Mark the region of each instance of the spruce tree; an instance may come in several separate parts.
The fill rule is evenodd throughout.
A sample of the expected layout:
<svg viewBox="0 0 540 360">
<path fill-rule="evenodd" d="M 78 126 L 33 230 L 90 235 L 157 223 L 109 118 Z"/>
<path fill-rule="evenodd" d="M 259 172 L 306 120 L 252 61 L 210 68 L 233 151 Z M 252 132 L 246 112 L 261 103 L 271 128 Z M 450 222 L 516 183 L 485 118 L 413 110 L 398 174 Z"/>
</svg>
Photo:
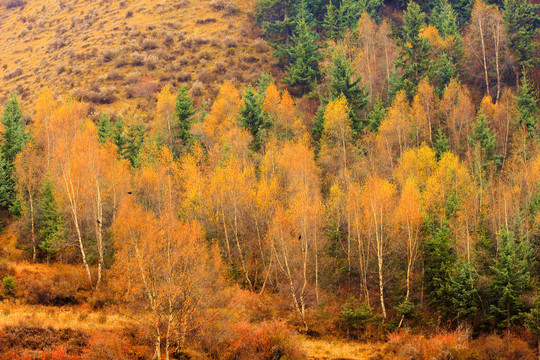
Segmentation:
<svg viewBox="0 0 540 360">
<path fill-rule="evenodd" d="M 27 137 L 25 133 L 25 125 L 23 121 L 23 116 L 17 98 L 12 94 L 7 103 L 6 103 L 2 119 L 2 123 L 4 127 L 4 130 L 2 134 L 2 145 L 0 149 L 2 154 L 9 165 L 12 165 L 17 155 L 22 149 L 26 143 Z"/>
<path fill-rule="evenodd" d="M 540 115 L 540 111 L 538 106 L 536 94 L 532 85 L 525 74 L 524 74 L 522 78 L 517 99 L 517 114 L 520 125 L 527 130 L 528 133 L 531 138 L 536 138 L 538 135 L 538 123 Z"/>
<path fill-rule="evenodd" d="M 450 151 L 450 147 L 449 140 L 442 128 L 439 128 L 437 133 L 436 136 L 433 146 L 436 152 L 436 156 L 438 160 L 440 160 L 443 154 L 449 151 Z"/>
<path fill-rule="evenodd" d="M 144 141 L 144 137 L 145 131 L 141 124 L 135 125 L 130 125 L 127 132 L 126 137 L 126 143 L 124 148 L 123 157 L 129 160 L 132 167 L 138 167 L 139 163 L 139 157 L 142 146 Z"/>
<path fill-rule="evenodd" d="M 99 140 L 101 144 L 104 144 L 108 140 L 113 138 L 114 132 L 114 128 L 110 118 L 107 114 L 103 113 L 101 117 L 99 122 L 98 133 Z"/>
<path fill-rule="evenodd" d="M 20 210 L 16 199 L 15 192 L 16 180 L 14 172 L 14 162 L 17 155 L 23 148 L 26 142 L 27 138 L 25 131 L 25 125 L 23 121 L 23 116 L 17 98 L 12 94 L 5 106 L 4 112 L 1 121 L 4 127 L 2 134 L 2 141 L 0 149 L 0 206 L 11 211 L 12 213 L 16 213 Z"/>
<path fill-rule="evenodd" d="M 178 130 L 178 136 L 186 145 L 190 139 L 190 130 L 192 117 L 195 112 L 193 108 L 193 101 L 188 93 L 187 88 L 184 84 L 179 90 L 176 101 L 176 114 Z"/>
<path fill-rule="evenodd" d="M 367 116 L 366 123 L 369 130 L 375 133 L 378 132 L 379 127 L 381 122 L 386 115 L 386 109 L 383 102 L 379 96 L 378 96 L 372 108 L 369 112 Z"/>
<path fill-rule="evenodd" d="M 539 64 L 539 60 L 536 54 L 539 44 L 535 40 L 538 34 L 538 30 L 540 26 L 540 17 L 537 15 L 540 9 L 540 5 L 534 4 L 529 0 L 505 0 L 504 5 L 504 12 L 503 16 L 507 32 L 510 39 L 510 47 L 513 51 L 522 68 L 527 69 L 533 68 Z"/>
<path fill-rule="evenodd" d="M 475 313 L 478 308 L 478 293 L 475 288 L 476 276 L 474 270 L 470 264 L 465 261 L 461 261 L 455 269 L 450 281 L 449 288 L 450 300 L 452 304 L 451 316 L 460 320 L 465 320 Z"/>
<path fill-rule="evenodd" d="M 58 206 L 55 199 L 52 186 L 49 180 L 46 180 L 42 193 L 42 198 L 40 204 L 40 215 L 37 222 L 37 226 L 39 230 L 40 244 L 37 246 L 47 259 L 48 264 L 50 260 L 50 257 L 56 253 L 58 249 L 59 242 L 62 238 L 64 229 L 61 215 L 58 209 Z"/>
<path fill-rule="evenodd" d="M 404 90 L 408 96 L 409 100 L 412 99 L 416 91 L 418 84 L 427 73 L 429 68 L 430 46 L 426 38 L 420 37 L 420 30 L 425 24 L 425 15 L 421 10 L 418 4 L 411 1 L 408 5 L 407 9 L 404 14 L 404 22 L 401 31 L 401 37 L 399 41 L 400 49 L 396 65 L 402 70 L 402 75 L 397 90 Z"/>
<path fill-rule="evenodd" d="M 364 86 L 360 86 L 361 76 L 359 76 L 353 80 L 353 70 L 350 63 L 341 51 L 338 51 L 333 58 L 332 65 L 330 71 L 330 84 L 329 88 L 330 92 L 330 99 L 333 100 L 342 96 L 346 97 L 350 110 L 350 114 L 353 125 L 353 129 L 356 133 L 360 133 L 364 129 L 364 124 L 361 119 L 359 114 L 362 109 L 364 109 L 368 102 L 369 96 Z"/>
<path fill-rule="evenodd" d="M 125 144 L 126 144 L 126 137 L 124 133 L 125 128 L 122 117 L 118 117 L 115 123 L 113 135 L 113 140 L 117 148 L 119 156 L 123 156 Z"/>
<path fill-rule="evenodd" d="M 435 6 L 431 14 L 430 18 L 430 22 L 438 29 L 439 33 L 443 38 L 449 35 L 455 36 L 459 34 L 459 29 L 457 23 L 457 15 L 452 6 L 448 0 L 439 0 Z"/>
<path fill-rule="evenodd" d="M 494 273 L 491 286 L 492 294 L 492 302 L 490 306 L 490 316 L 495 325 L 502 328 L 507 328 L 519 321 L 524 317 L 524 310 L 523 295 L 530 287 L 530 271 L 529 250 L 525 237 L 518 242 L 513 232 L 504 230 L 498 234 L 499 241 L 498 242 L 499 246 L 498 257 L 492 269 Z"/>
<path fill-rule="evenodd" d="M 287 68 L 288 75 L 284 80 L 284 82 L 293 86 L 299 87 L 302 92 L 308 91 L 315 82 L 319 79 L 320 74 L 318 61 L 320 60 L 319 47 L 317 44 L 318 40 L 318 35 L 308 23 L 303 16 L 297 19 L 297 26 L 291 41 L 292 43 L 288 51 L 292 63 Z"/>
<path fill-rule="evenodd" d="M 477 158 L 477 162 L 479 160 L 483 169 L 491 164 L 498 166 L 501 166 L 501 157 L 495 153 L 495 136 L 489 125 L 486 115 L 481 110 L 477 116 L 476 122 L 472 125 L 472 133 L 469 140 Z"/>
<path fill-rule="evenodd" d="M 328 39 L 335 40 L 339 38 L 341 34 L 341 27 L 340 18 L 337 9 L 332 2 L 328 2 L 330 3 L 326 7 L 326 12 L 324 20 L 323 27 L 326 32 L 326 38 Z"/>
<path fill-rule="evenodd" d="M 431 304 L 443 314 L 448 314 L 453 307 L 451 293 L 451 278 L 455 264 L 457 260 L 457 256 L 453 246 L 453 239 L 448 222 L 444 221 L 437 225 L 428 223 L 428 230 L 431 234 L 428 238 L 425 245 L 425 281 L 427 290 L 431 300 Z"/>
<path fill-rule="evenodd" d="M 339 11 L 340 19 L 341 23 L 343 27 L 349 29 L 354 30 L 357 28 L 358 22 L 363 13 L 367 12 L 371 18 L 378 22 L 380 19 L 379 9 L 382 5 L 382 0 L 342 0 Z"/>
<path fill-rule="evenodd" d="M 239 116 L 242 126 L 248 130 L 251 134 L 253 136 L 255 149 L 259 149 L 260 145 L 260 131 L 266 126 L 264 112 L 262 106 L 263 98 L 255 91 L 250 84 L 245 91 L 244 95 L 243 106 L 240 111 L 240 115 Z"/>
</svg>

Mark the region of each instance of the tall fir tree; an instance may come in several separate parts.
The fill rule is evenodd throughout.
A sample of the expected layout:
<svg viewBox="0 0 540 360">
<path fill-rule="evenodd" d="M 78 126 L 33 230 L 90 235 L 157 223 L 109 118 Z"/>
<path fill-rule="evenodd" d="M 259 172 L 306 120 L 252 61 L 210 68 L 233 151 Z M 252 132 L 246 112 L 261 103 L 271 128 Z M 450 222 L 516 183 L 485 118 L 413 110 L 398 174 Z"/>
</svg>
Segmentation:
<svg viewBox="0 0 540 360">
<path fill-rule="evenodd" d="M 264 98 L 254 90 L 250 84 L 244 92 L 243 106 L 240 111 L 239 117 L 242 125 L 245 128 L 253 135 L 254 147 L 257 151 L 260 147 L 260 134 L 265 126 L 265 118 L 262 106 Z"/>
<path fill-rule="evenodd" d="M 124 150 L 126 143 L 125 128 L 124 124 L 123 119 L 122 117 L 118 117 L 116 121 L 114 126 L 113 137 L 113 141 L 117 148 L 119 156 L 122 157 L 124 152 Z"/>
<path fill-rule="evenodd" d="M 47 263 L 49 263 L 51 257 L 57 252 L 64 233 L 64 228 L 62 218 L 58 208 L 54 194 L 52 185 L 50 181 L 46 180 L 42 193 L 42 198 L 40 204 L 40 215 L 37 222 L 37 226 L 39 230 L 40 244 L 37 246 L 47 259 Z"/>
<path fill-rule="evenodd" d="M 421 10 L 419 5 L 411 1 L 408 5 L 407 9 L 404 14 L 404 20 L 399 41 L 400 49 L 397 61 L 397 67 L 401 69 L 402 73 L 397 90 L 404 90 L 410 101 L 413 97 L 420 81 L 427 73 L 429 68 L 430 48 L 429 41 L 425 38 L 420 36 L 420 31 L 425 24 L 425 15 Z"/>
<path fill-rule="evenodd" d="M 503 230 L 498 235 L 499 240 L 498 242 L 499 246 L 498 257 L 492 269 L 494 273 L 491 286 L 492 294 L 492 299 L 490 307 L 490 316 L 495 326 L 502 328 L 507 328 L 522 320 L 525 315 L 524 308 L 523 295 L 530 287 L 530 270 L 529 247 L 525 238 L 518 241 L 512 231 Z"/>
<path fill-rule="evenodd" d="M 427 290 L 431 300 L 431 304 L 443 314 L 451 313 L 453 307 L 451 289 L 451 279 L 457 259 L 457 256 L 453 244 L 453 237 L 449 225 L 445 219 L 438 225 L 434 224 L 431 219 L 427 225 L 430 235 L 426 241 L 424 254 L 425 256 L 425 281 Z"/>
<path fill-rule="evenodd" d="M 330 72 L 330 82 L 329 86 L 330 94 L 330 101 L 343 96 L 346 98 L 349 106 L 353 129 L 357 133 L 362 132 L 365 126 L 365 122 L 361 120 L 360 111 L 364 109 L 367 104 L 369 99 L 369 95 L 365 87 L 360 85 L 362 77 L 360 76 L 353 80 L 354 72 L 350 63 L 341 51 L 337 51 L 333 57 Z"/>
<path fill-rule="evenodd" d="M 321 57 L 319 53 L 319 46 L 317 43 L 319 39 L 318 34 L 314 31 L 313 26 L 308 23 L 304 15 L 297 19 L 297 26 L 291 40 L 291 45 L 288 51 L 291 61 L 290 65 L 286 67 L 288 76 L 283 81 L 291 86 L 298 87 L 303 92 L 309 90 L 314 83 L 316 83 L 320 76 L 319 64 L 318 63 Z"/>
<path fill-rule="evenodd" d="M 21 109 L 18 101 L 15 95 L 11 95 L 5 106 L 3 115 L 1 121 L 3 125 L 2 140 L 0 150 L 0 206 L 14 213 L 18 212 L 19 208 L 15 193 L 16 180 L 14 172 L 14 162 L 17 155 L 23 148 L 27 140 L 27 135 L 25 132 L 25 126 Z"/>
<path fill-rule="evenodd" d="M 176 113 L 178 132 L 178 137 L 185 143 L 183 144 L 188 144 L 191 136 L 190 131 L 193 114 L 194 115 L 195 111 L 193 107 L 193 101 L 187 90 L 187 88 L 184 84 L 184 86 L 180 87 L 177 97 L 176 104 Z"/>
<path fill-rule="evenodd" d="M 380 18 L 379 10 L 382 5 L 382 0 L 342 0 L 339 11 L 339 16 L 343 27 L 351 30 L 355 30 L 357 28 L 358 22 L 364 12 L 367 12 L 371 18 L 378 22 Z"/>
<path fill-rule="evenodd" d="M 123 154 L 124 158 L 129 160 L 132 167 L 138 167 L 139 165 L 140 154 L 145 137 L 145 131 L 142 125 L 137 124 L 135 125 L 130 125 L 127 132 L 126 137 L 126 141 Z"/>
<path fill-rule="evenodd" d="M 452 275 L 449 286 L 449 290 L 450 300 L 452 304 L 451 317 L 462 321 L 466 320 L 478 310 L 478 293 L 475 287 L 476 275 L 472 266 L 466 261 L 460 261 L 457 265 Z"/>
<path fill-rule="evenodd" d="M 539 15 L 540 8 L 540 4 L 534 4 L 528 0 L 505 0 L 503 17 L 510 42 L 510 47 L 513 51 L 520 65 L 524 70 L 531 69 L 539 64 L 539 57 L 536 55 L 539 45 L 536 39 L 538 35 L 540 26 L 540 19 Z"/>
<path fill-rule="evenodd" d="M 102 144 L 113 138 L 114 132 L 114 128 L 110 118 L 107 114 L 103 113 L 101 117 L 99 122 L 98 133 L 99 142 Z"/>
<path fill-rule="evenodd" d="M 324 20 L 323 27 L 326 32 L 326 38 L 329 39 L 334 40 L 338 39 L 341 35 L 342 28 L 341 27 L 341 20 L 337 9 L 333 3 L 330 1 L 326 8 L 326 12 Z"/>
<path fill-rule="evenodd" d="M 501 166 L 501 156 L 497 155 L 495 151 L 495 137 L 485 114 L 481 110 L 477 116 L 476 122 L 472 125 L 472 132 L 469 138 L 470 142 L 478 162 L 479 160 L 483 169 L 491 164 L 498 166 Z"/>
<path fill-rule="evenodd" d="M 537 97 L 533 86 L 528 79 L 526 73 L 522 77 L 516 104 L 517 108 L 517 115 L 519 123 L 522 127 L 526 129 L 531 138 L 537 138 L 539 129 L 538 125 L 540 114 Z"/>
</svg>

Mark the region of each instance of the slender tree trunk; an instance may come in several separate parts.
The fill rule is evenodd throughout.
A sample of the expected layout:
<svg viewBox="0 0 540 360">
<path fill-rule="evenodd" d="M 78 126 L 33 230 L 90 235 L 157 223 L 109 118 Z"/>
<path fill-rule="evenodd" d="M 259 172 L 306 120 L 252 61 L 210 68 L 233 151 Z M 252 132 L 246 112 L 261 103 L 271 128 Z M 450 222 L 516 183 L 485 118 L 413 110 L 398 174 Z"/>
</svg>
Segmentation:
<svg viewBox="0 0 540 360">
<path fill-rule="evenodd" d="M 32 256 L 33 262 L 36 262 L 37 253 L 37 249 L 35 233 L 34 209 L 33 204 L 33 196 L 32 192 L 28 189 L 29 197 L 30 208 L 31 228 L 31 235 L 33 254 Z"/>
<path fill-rule="evenodd" d="M 83 243 L 82 236 L 79 224 L 78 218 L 78 214 L 77 205 L 75 197 L 75 192 L 71 178 L 72 177 L 66 175 L 65 169 L 63 169 L 63 176 L 64 182 L 70 205 L 71 212 L 77 235 L 79 246 L 81 253 L 83 264 L 85 268 L 89 282 L 92 283 L 92 278 L 89 266 L 86 258 L 86 254 Z"/>
<path fill-rule="evenodd" d="M 98 289 L 100 285 L 102 276 L 102 270 L 104 263 L 104 251 L 103 246 L 102 227 L 103 217 L 102 210 L 102 206 L 101 191 L 99 182 L 96 178 L 97 202 L 96 227 L 97 240 L 98 256 L 99 256 L 98 263 L 98 272 L 96 285 L 96 289 Z"/>
<path fill-rule="evenodd" d="M 500 75 L 499 62 L 500 40 L 500 24 L 496 23 L 496 28 L 494 33 L 495 47 L 496 62 L 497 84 L 497 93 L 495 101 L 497 103 L 499 99 L 500 95 Z"/>
<path fill-rule="evenodd" d="M 483 58 L 483 62 L 482 62 L 484 69 L 485 80 L 486 86 L 486 93 L 491 96 L 490 92 L 489 83 L 488 73 L 486 57 L 486 51 L 483 33 L 482 22 L 481 18 L 478 19 L 479 25 L 479 29 L 481 41 L 482 50 Z"/>
<path fill-rule="evenodd" d="M 240 258 L 243 271 L 248 284 L 249 284 L 250 289 L 253 289 L 253 286 L 248 274 L 248 273 L 244 258 L 240 243 L 238 234 L 237 215 L 237 208 L 236 199 L 235 197 L 234 204 L 234 218 L 235 234 L 235 238 Z"/>
</svg>

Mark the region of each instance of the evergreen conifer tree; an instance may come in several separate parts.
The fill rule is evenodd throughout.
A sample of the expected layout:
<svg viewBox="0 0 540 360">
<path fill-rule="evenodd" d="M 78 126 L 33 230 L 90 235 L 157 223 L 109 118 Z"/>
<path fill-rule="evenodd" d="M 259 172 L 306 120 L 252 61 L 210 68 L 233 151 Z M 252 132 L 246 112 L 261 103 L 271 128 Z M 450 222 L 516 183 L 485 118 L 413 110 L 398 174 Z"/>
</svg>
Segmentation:
<svg viewBox="0 0 540 360">
<path fill-rule="evenodd" d="M 117 146 L 118 154 L 122 157 L 124 153 L 124 150 L 126 142 L 126 137 L 124 132 L 125 128 L 122 117 L 118 117 L 115 123 L 113 135 L 113 140 L 116 146 Z"/>
<path fill-rule="evenodd" d="M 341 34 L 341 26 L 339 14 L 336 8 L 332 2 L 328 2 L 330 3 L 326 7 L 326 12 L 324 20 L 323 27 L 326 31 L 326 38 L 328 39 L 335 40 L 339 38 Z"/>
<path fill-rule="evenodd" d="M 255 149 L 259 149 L 260 145 L 260 131 L 266 126 L 264 112 L 262 106 L 263 98 L 255 91 L 251 85 L 249 85 L 244 94 L 244 104 L 240 111 L 240 121 L 243 127 L 250 131 L 251 135 L 253 136 Z"/>
<path fill-rule="evenodd" d="M 402 75 L 397 90 L 404 90 L 410 100 L 413 98 L 420 80 L 426 75 L 429 68 L 430 46 L 427 39 L 419 36 L 421 28 L 425 25 L 425 15 L 421 10 L 419 5 L 411 1 L 408 5 L 407 9 L 404 14 L 404 21 L 399 42 L 400 49 L 396 65 L 402 70 Z"/>
<path fill-rule="evenodd" d="M 521 85 L 519 89 L 519 93 L 517 99 L 517 114 L 520 125 L 528 131 L 530 137 L 534 138 L 538 136 L 538 123 L 540 115 L 537 99 L 533 86 L 532 86 L 525 73 L 522 78 Z"/>
<path fill-rule="evenodd" d="M 504 5 L 504 12 L 503 16 L 507 32 L 510 38 L 510 47 L 514 52 L 522 68 L 526 69 L 533 68 L 538 65 L 539 61 L 538 56 L 535 55 L 539 45 L 535 38 L 537 38 L 538 32 L 540 25 L 540 18 L 538 14 L 540 8 L 540 4 L 534 4 L 529 0 L 505 0 Z"/>
<path fill-rule="evenodd" d="M 497 327 L 507 328 L 524 317 L 524 305 L 522 297 L 526 290 L 530 289 L 530 263 L 528 254 L 529 250 L 525 238 L 518 242 L 513 232 L 504 230 L 498 234 L 499 240 L 499 248 L 498 257 L 492 269 L 494 273 L 491 288 L 493 297 L 490 312 L 491 318 Z"/>
<path fill-rule="evenodd" d="M 478 300 L 478 294 L 475 288 L 476 277 L 474 270 L 470 264 L 465 261 L 460 261 L 451 277 L 451 280 L 449 286 L 450 300 L 452 304 L 452 317 L 461 320 L 466 320 L 471 315 L 475 313 L 478 308 L 477 304 Z"/>
<path fill-rule="evenodd" d="M 338 51 L 334 56 L 330 73 L 331 79 L 329 88 L 330 92 L 330 99 L 333 100 L 342 96 L 346 97 L 350 110 L 350 114 L 353 125 L 353 129 L 356 133 L 360 133 L 364 129 L 364 124 L 361 119 L 359 112 L 367 106 L 369 95 L 364 86 L 360 86 L 361 76 L 360 76 L 353 80 L 353 70 L 350 63 L 347 60 L 342 52 Z"/>
<path fill-rule="evenodd" d="M 297 26 L 291 41 L 291 45 L 288 51 L 291 61 L 287 69 L 288 76 L 284 80 L 284 82 L 298 87 L 304 92 L 309 89 L 318 79 L 320 75 L 318 62 L 321 57 L 319 53 L 318 39 L 318 35 L 308 23 L 303 16 L 297 19 Z"/>
<path fill-rule="evenodd" d="M 191 121 L 192 117 L 195 112 L 193 108 L 193 101 L 189 94 L 185 85 L 180 88 L 177 96 L 176 105 L 176 112 L 178 131 L 178 136 L 186 145 L 190 139 L 190 133 Z"/>
<path fill-rule="evenodd" d="M 108 140 L 113 138 L 114 130 L 114 128 L 109 116 L 106 114 L 102 114 L 102 115 L 99 122 L 98 133 L 99 140 L 101 144 L 103 144 Z"/>
<path fill-rule="evenodd" d="M 38 220 L 39 236 L 41 241 L 38 247 L 40 250 L 47 258 L 47 264 L 50 260 L 50 257 L 56 253 L 58 249 L 59 242 L 62 238 L 64 229 L 61 215 L 58 209 L 58 206 L 55 199 L 52 186 L 49 180 L 47 180 L 44 185 L 40 207 L 41 213 Z"/>
</svg>

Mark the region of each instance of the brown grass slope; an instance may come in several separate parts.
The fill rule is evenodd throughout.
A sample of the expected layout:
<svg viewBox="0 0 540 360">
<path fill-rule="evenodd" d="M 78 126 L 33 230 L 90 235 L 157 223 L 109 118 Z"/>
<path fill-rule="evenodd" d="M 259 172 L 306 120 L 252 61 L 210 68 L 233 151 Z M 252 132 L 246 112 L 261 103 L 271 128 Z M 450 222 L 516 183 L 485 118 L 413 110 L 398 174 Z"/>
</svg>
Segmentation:
<svg viewBox="0 0 540 360">
<path fill-rule="evenodd" d="M 13 91 L 19 95 L 28 113 L 39 89 L 50 86 L 59 96 L 71 95 L 95 104 L 98 111 L 108 110 L 125 114 L 149 115 L 156 93 L 166 83 L 176 88 L 185 83 L 191 90 L 198 105 L 208 103 L 217 93 L 220 84 L 227 79 L 241 87 L 257 79 L 262 71 L 276 72 L 270 50 L 260 37 L 260 32 L 248 14 L 251 6 L 249 1 L 233 0 L 123 0 L 119 1 L 69 0 L 56 1 L 38 0 L 0 0 L 0 103 Z"/>
</svg>

